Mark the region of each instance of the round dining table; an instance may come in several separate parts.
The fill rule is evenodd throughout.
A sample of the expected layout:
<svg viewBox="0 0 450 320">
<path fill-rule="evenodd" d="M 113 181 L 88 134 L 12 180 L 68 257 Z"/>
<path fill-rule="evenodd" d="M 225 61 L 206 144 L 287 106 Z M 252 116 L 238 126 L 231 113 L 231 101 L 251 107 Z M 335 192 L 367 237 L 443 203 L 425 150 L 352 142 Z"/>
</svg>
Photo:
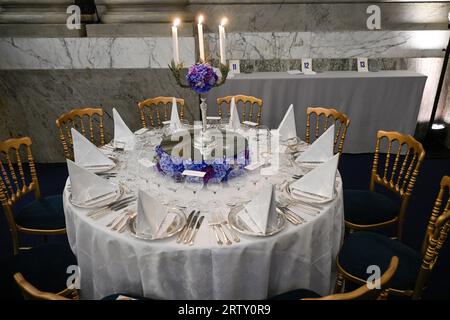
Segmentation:
<svg viewBox="0 0 450 320">
<path fill-rule="evenodd" d="M 228 244 L 218 244 L 214 228 L 210 224 L 217 213 L 226 220 L 231 209 L 236 206 L 237 201 L 251 200 L 267 182 L 280 186 L 279 192 L 283 192 L 281 185 L 293 182 L 295 175 L 306 171 L 293 160 L 293 155 L 284 146 L 277 149 L 279 170 L 262 172 L 260 167 L 221 184 L 220 189 L 209 189 L 207 183 L 202 189 L 195 191 L 185 185 L 161 174 L 149 163 L 154 163 L 155 148 L 161 141 L 164 129 L 153 130 L 141 130 L 136 135 L 136 143 L 132 151 L 116 151 L 108 145 L 100 149 L 114 158 L 117 163 L 110 176 L 104 175 L 104 179 L 123 185 L 125 196 L 137 195 L 139 188 L 157 197 L 166 206 L 179 208 L 187 217 L 192 209 L 198 209 L 205 218 L 197 234 L 193 245 L 176 242 L 177 235 L 168 238 L 150 241 L 137 238 L 127 228 L 120 232 L 111 228 L 111 222 L 125 210 L 136 211 L 136 200 L 121 211 L 107 210 L 94 220 L 89 214 L 92 209 L 76 206 L 70 200 L 70 177 L 67 182 L 63 197 L 68 238 L 72 249 L 77 258 L 80 274 L 80 294 L 82 299 L 99 299 L 110 294 L 121 293 L 155 299 L 264 299 L 296 288 L 307 288 L 323 295 L 331 293 L 335 278 L 335 261 L 342 242 L 344 232 L 342 179 L 337 171 L 335 196 L 331 201 L 321 204 L 316 214 L 297 212 L 304 222 L 295 225 L 287 221 L 284 228 L 272 236 L 251 236 L 235 232 L 239 240 Z M 250 160 L 260 156 L 262 147 L 254 148 L 250 145 Z M 244 135 L 259 129 L 246 128 Z"/>
</svg>

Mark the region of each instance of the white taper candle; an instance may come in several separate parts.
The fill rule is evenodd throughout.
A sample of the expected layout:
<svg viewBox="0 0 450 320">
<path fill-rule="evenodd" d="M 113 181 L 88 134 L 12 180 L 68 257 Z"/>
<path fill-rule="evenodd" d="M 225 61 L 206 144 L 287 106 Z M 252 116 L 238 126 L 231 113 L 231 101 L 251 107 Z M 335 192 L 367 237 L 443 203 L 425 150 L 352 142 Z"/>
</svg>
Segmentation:
<svg viewBox="0 0 450 320">
<path fill-rule="evenodd" d="M 177 17 L 174 21 L 172 28 L 172 32 L 173 48 L 173 58 L 175 65 L 178 65 L 180 63 L 179 52 L 178 40 L 177 27 L 180 23 L 180 19 L 178 18 Z"/>
<path fill-rule="evenodd" d="M 226 37 L 225 34 L 225 30 L 224 25 L 226 24 L 227 20 L 226 18 L 223 18 L 219 27 L 219 43 L 220 59 L 220 63 L 224 65 L 226 65 L 226 61 L 225 44 Z"/>
<path fill-rule="evenodd" d="M 203 21 L 203 17 L 201 14 L 198 18 L 198 28 L 199 46 L 199 51 L 200 61 L 203 62 L 205 61 L 204 42 L 203 31 L 203 24 L 202 26 Z"/>
</svg>

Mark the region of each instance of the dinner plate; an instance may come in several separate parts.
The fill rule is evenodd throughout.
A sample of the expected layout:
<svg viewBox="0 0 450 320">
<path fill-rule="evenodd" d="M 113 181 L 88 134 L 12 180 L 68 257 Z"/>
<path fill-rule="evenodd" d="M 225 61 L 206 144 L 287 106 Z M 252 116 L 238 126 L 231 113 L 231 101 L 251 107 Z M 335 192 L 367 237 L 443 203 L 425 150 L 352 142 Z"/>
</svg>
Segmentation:
<svg viewBox="0 0 450 320">
<path fill-rule="evenodd" d="M 275 226 L 269 226 L 269 227 L 265 234 L 255 232 L 251 230 L 239 216 L 239 213 L 246 209 L 244 206 L 237 206 L 239 207 L 232 208 L 229 213 L 228 217 L 228 221 L 231 227 L 235 230 L 245 235 L 259 237 L 266 237 L 274 235 L 278 233 L 283 230 L 286 226 L 286 220 L 282 215 L 278 214 Z"/>
<path fill-rule="evenodd" d="M 72 205 L 82 208 L 101 208 L 105 207 L 112 202 L 118 200 L 124 193 L 124 188 L 120 185 L 119 185 L 116 191 L 110 194 L 108 194 L 103 197 L 99 198 L 99 200 L 85 203 L 79 203 L 73 200 L 72 195 L 72 193 L 69 187 L 67 188 L 68 192 L 70 192 L 69 196 L 69 200 Z"/>
<path fill-rule="evenodd" d="M 136 238 L 149 241 L 165 239 L 174 236 L 182 230 L 186 223 L 186 217 L 184 213 L 180 210 L 175 208 L 169 208 L 170 212 L 176 214 L 176 215 L 173 221 L 162 234 L 160 237 L 156 238 L 155 235 L 139 233 L 137 233 L 136 229 L 136 225 L 137 217 L 135 216 L 129 219 L 128 225 L 131 235 Z"/>
<path fill-rule="evenodd" d="M 318 195 L 311 194 L 299 191 L 296 191 L 296 194 L 293 193 L 291 189 L 289 183 L 286 187 L 285 190 L 288 196 L 294 200 L 300 200 L 304 202 L 307 202 L 319 204 L 323 204 L 328 203 L 335 199 L 337 195 L 338 191 L 337 191 L 340 185 L 340 180 L 336 179 L 335 185 L 334 194 L 332 198 L 328 198 L 322 197 Z"/>
<path fill-rule="evenodd" d="M 280 145 L 285 146 L 286 146 L 286 148 L 283 153 L 289 154 L 293 154 L 305 151 L 309 146 L 306 142 L 302 141 L 299 137 L 296 137 L 285 141 L 281 141 Z"/>
<path fill-rule="evenodd" d="M 84 166 L 84 168 L 94 173 L 103 173 L 111 170 L 116 167 L 118 163 L 118 159 L 116 157 L 109 155 L 108 154 L 108 158 L 114 162 L 114 163 L 110 165 L 94 166 Z"/>
</svg>

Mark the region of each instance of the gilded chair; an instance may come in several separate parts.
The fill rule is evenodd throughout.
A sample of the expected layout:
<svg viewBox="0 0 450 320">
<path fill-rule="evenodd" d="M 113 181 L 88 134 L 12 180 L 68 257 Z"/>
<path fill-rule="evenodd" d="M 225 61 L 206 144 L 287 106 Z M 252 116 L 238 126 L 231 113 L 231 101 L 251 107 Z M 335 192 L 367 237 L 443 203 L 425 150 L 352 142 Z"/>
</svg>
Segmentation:
<svg viewBox="0 0 450 320">
<path fill-rule="evenodd" d="M 78 291 L 74 285 L 74 281 L 68 278 L 74 274 L 67 271 L 70 266 L 76 266 L 77 262 L 68 243 L 48 243 L 28 250 L 24 250 L 13 257 L 11 269 L 12 276 L 22 293 L 25 299 L 50 300 L 79 299 Z"/>
<path fill-rule="evenodd" d="M 142 126 L 143 128 L 152 127 L 159 127 L 164 126 L 162 122 L 170 120 L 172 103 L 173 97 L 160 96 L 153 98 L 147 99 L 138 103 L 138 108 L 139 108 Z M 179 114 L 180 120 L 184 120 L 184 107 L 185 103 L 184 99 L 176 98 Z"/>
<path fill-rule="evenodd" d="M 371 174 L 369 190 L 344 190 L 344 211 L 346 228 L 350 231 L 355 230 L 371 230 L 393 225 L 397 225 L 397 232 L 396 237 L 401 240 L 405 214 L 411 194 L 415 185 L 416 179 L 425 156 L 425 152 L 422 144 L 409 135 L 404 135 L 397 132 L 378 131 L 376 146 Z M 385 195 L 374 191 L 377 185 L 383 187 L 394 194 L 399 201 L 397 201 Z M 386 153 L 380 151 L 382 147 L 386 149 Z"/>
<path fill-rule="evenodd" d="M 32 140 L 28 137 L 22 137 L 24 138 L 12 139 L 0 142 L 0 200 L 10 228 L 13 242 L 14 253 L 16 254 L 20 249 L 19 232 L 30 234 L 43 235 L 48 235 L 65 234 L 66 230 L 62 199 L 61 195 L 41 197 L 38 179 L 31 150 Z M 24 197 L 30 193 L 34 193 L 35 200 L 14 212 L 13 207 Z M 21 161 L 24 156 L 28 163 Z"/>
<path fill-rule="evenodd" d="M 335 153 L 343 154 L 342 152 L 347 131 L 350 123 L 350 119 L 344 114 L 339 112 L 335 109 L 326 108 L 320 107 L 308 107 L 307 110 L 306 133 L 306 138 L 305 140 L 308 144 L 311 143 L 311 118 L 315 119 L 314 131 L 314 135 L 315 139 L 316 139 L 333 124 L 335 125 L 335 132 L 334 147 Z"/>
<path fill-rule="evenodd" d="M 437 261 L 439 252 L 445 242 L 450 226 L 450 176 L 444 176 L 441 181 L 439 191 L 428 224 L 421 252 L 415 250 L 399 241 L 378 233 L 366 231 L 360 231 L 348 234 L 337 258 L 337 269 L 338 273 L 335 292 L 340 292 L 345 281 L 349 281 L 361 284 L 365 283 L 366 269 L 369 265 L 378 265 L 381 270 L 385 270 L 389 262 L 389 257 L 393 255 L 398 256 L 400 261 L 398 269 L 392 281 L 390 292 L 395 295 L 409 296 L 415 299 L 420 299 L 426 287 L 427 281 Z"/>
<path fill-rule="evenodd" d="M 218 111 L 218 115 L 222 118 L 224 113 L 222 104 L 226 103 L 226 109 L 225 111 L 227 116 L 230 116 L 230 109 L 231 101 L 233 97 L 235 98 L 236 107 L 242 110 L 241 115 L 241 122 L 246 121 L 256 122 L 259 126 L 261 123 L 262 110 L 263 104 L 263 100 L 252 96 L 240 95 L 234 95 L 236 96 L 228 96 L 220 98 L 217 98 Z"/>
<path fill-rule="evenodd" d="M 294 290 L 277 296 L 270 300 L 300 300 L 298 299 L 307 300 L 384 300 L 388 297 L 390 285 L 398 267 L 399 261 L 398 257 L 392 256 L 388 269 L 377 279 L 373 279 L 370 287 L 365 283 L 360 287 L 353 291 L 345 293 L 339 293 L 326 296 L 321 296 L 311 290 L 301 289 Z M 378 286 L 375 281 L 379 281 Z"/>
<path fill-rule="evenodd" d="M 69 112 L 62 115 L 56 120 L 56 125 L 59 130 L 59 137 L 63 147 L 65 157 L 74 161 L 73 146 L 73 142 L 71 134 L 71 128 L 77 129 L 80 133 L 86 137 L 94 144 L 98 146 L 103 146 L 105 142 L 104 125 L 103 120 L 104 112 L 102 108 L 85 108 L 81 109 L 74 109 Z M 98 129 L 94 125 L 98 123 Z"/>
</svg>

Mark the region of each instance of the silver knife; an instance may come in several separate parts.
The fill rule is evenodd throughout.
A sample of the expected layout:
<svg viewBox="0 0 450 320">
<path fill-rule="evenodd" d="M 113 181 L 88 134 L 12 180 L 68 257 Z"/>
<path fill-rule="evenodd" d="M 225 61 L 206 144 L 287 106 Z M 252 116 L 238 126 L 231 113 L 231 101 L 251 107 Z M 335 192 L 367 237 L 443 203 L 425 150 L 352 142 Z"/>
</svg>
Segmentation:
<svg viewBox="0 0 450 320">
<path fill-rule="evenodd" d="M 177 239 L 176 242 L 179 243 L 181 242 L 184 237 L 185 234 L 190 224 L 192 219 L 195 212 L 195 210 L 192 210 L 188 217 L 185 225 L 179 234 Z"/>
<path fill-rule="evenodd" d="M 193 245 L 194 243 L 195 238 L 198 231 L 201 226 L 202 223 L 204 219 L 204 216 L 201 216 L 198 221 L 196 225 L 195 230 L 193 231 L 191 236 L 189 240 L 189 245 Z"/>
<path fill-rule="evenodd" d="M 199 215 L 200 211 L 197 211 L 194 215 L 190 224 L 187 230 L 187 232 L 183 240 L 183 243 L 187 244 L 193 230 L 199 217 Z"/>
</svg>

